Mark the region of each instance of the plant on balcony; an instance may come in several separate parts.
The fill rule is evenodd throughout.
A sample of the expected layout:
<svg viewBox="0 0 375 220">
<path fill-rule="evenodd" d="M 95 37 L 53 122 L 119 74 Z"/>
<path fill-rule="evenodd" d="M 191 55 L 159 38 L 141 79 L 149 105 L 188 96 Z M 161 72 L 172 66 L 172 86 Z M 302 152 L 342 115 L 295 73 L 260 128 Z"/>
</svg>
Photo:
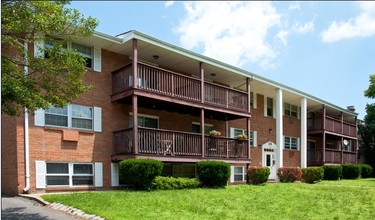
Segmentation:
<svg viewBox="0 0 375 220">
<path fill-rule="evenodd" d="M 212 130 L 209 132 L 210 136 L 216 137 L 214 136 L 220 136 L 221 134 L 221 132 L 214 130 Z"/>
<path fill-rule="evenodd" d="M 282 167 L 277 170 L 277 175 L 279 178 L 280 182 L 285 183 L 291 183 L 301 179 L 302 173 L 302 172 L 301 168 L 297 167 Z"/>
<path fill-rule="evenodd" d="M 239 134 L 239 136 L 238 134 L 236 138 L 239 140 L 243 140 L 247 139 L 247 136 L 244 134 Z"/>
<path fill-rule="evenodd" d="M 324 171 L 322 167 L 307 167 L 302 169 L 302 181 L 308 183 L 314 183 L 318 182 L 322 180 L 324 176 Z"/>
<path fill-rule="evenodd" d="M 268 178 L 270 174 L 270 170 L 268 167 L 264 167 L 250 166 L 247 172 L 250 183 L 257 185 L 263 184 L 263 183 L 267 182 Z"/>
</svg>

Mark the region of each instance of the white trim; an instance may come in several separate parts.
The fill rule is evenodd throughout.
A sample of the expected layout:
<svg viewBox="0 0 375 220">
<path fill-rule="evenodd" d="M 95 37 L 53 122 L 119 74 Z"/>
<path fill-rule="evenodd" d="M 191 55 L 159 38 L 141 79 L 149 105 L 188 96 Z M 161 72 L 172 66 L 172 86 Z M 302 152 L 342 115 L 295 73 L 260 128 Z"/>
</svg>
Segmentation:
<svg viewBox="0 0 375 220">
<path fill-rule="evenodd" d="M 301 100 L 301 110 L 300 108 L 301 116 L 300 118 L 301 122 L 301 142 L 300 146 L 301 152 L 301 168 L 306 168 L 307 166 L 307 141 L 308 143 L 307 134 L 307 100 L 304 96 Z"/>
<path fill-rule="evenodd" d="M 103 187 L 103 163 L 99 162 L 95 162 L 94 165 L 94 186 L 97 187 Z"/>
<path fill-rule="evenodd" d="M 111 186 L 115 187 L 118 186 L 119 186 L 119 164 L 117 163 L 111 163 Z"/>
<path fill-rule="evenodd" d="M 102 67 L 101 62 L 102 62 L 101 55 L 101 48 L 97 47 L 94 47 L 93 51 L 94 53 L 93 52 L 92 62 L 93 70 L 99 72 L 101 72 Z"/>
<path fill-rule="evenodd" d="M 42 189 L 46 188 L 46 162 L 44 161 L 40 161 L 36 160 L 35 162 L 35 166 L 36 184 L 36 189 Z"/>
<path fill-rule="evenodd" d="M 93 107 L 93 130 L 97 132 L 102 132 L 102 108 L 98 107 Z"/>
<path fill-rule="evenodd" d="M 276 140 L 276 145 L 278 146 L 276 156 L 276 169 L 283 167 L 283 148 L 284 144 L 283 129 L 283 113 L 282 115 L 283 109 L 283 92 L 281 89 L 277 89 L 276 92 Z"/>
</svg>

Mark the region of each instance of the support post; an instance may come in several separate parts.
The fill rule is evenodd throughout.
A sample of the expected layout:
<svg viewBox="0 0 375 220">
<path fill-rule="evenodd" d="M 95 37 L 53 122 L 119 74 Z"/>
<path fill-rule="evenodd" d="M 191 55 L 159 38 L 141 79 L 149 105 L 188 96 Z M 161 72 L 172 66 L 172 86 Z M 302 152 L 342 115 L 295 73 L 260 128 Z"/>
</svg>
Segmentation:
<svg viewBox="0 0 375 220">
<path fill-rule="evenodd" d="M 342 137 L 341 136 L 341 141 L 340 145 L 341 149 L 341 162 L 339 163 L 343 164 L 344 163 L 343 152 L 343 142 L 344 138 Z"/>
<path fill-rule="evenodd" d="M 133 76 L 133 88 L 137 88 L 138 87 L 138 83 L 137 68 L 137 54 L 138 56 L 137 40 L 135 39 L 133 39 L 133 59 L 132 64 L 133 70 L 132 68 Z"/>
<path fill-rule="evenodd" d="M 205 117 L 204 110 L 202 107 L 201 112 L 201 124 L 200 122 L 201 128 L 201 148 L 202 156 L 204 159 L 205 155 L 205 128 L 204 124 L 205 122 Z"/>
<path fill-rule="evenodd" d="M 306 168 L 307 166 L 307 100 L 304 96 L 301 100 L 301 141 L 301 168 Z"/>
<path fill-rule="evenodd" d="M 133 117 L 133 143 L 134 151 L 135 155 L 137 155 L 139 151 L 138 140 L 138 99 L 137 95 L 133 95 L 132 97 Z"/>
<path fill-rule="evenodd" d="M 277 150 L 276 167 L 277 169 L 283 167 L 283 150 L 284 146 L 283 131 L 283 107 L 282 103 L 283 103 L 282 91 L 281 89 L 277 89 L 276 94 L 276 138 Z"/>
<path fill-rule="evenodd" d="M 251 126 L 250 117 L 247 117 L 246 124 L 247 134 L 248 138 L 247 139 L 248 155 L 248 159 L 251 159 L 251 142 L 250 138 Z M 246 78 L 246 89 L 248 98 L 247 99 L 247 110 L 250 115 L 251 111 L 251 105 L 250 107 L 251 99 L 251 88 L 250 83 L 251 79 L 250 78 Z"/>
<path fill-rule="evenodd" d="M 204 63 L 202 62 L 200 62 L 199 66 L 200 72 L 201 88 L 201 103 L 204 103 L 205 101 L 205 96 L 204 81 L 205 80 L 204 77 Z"/>
</svg>

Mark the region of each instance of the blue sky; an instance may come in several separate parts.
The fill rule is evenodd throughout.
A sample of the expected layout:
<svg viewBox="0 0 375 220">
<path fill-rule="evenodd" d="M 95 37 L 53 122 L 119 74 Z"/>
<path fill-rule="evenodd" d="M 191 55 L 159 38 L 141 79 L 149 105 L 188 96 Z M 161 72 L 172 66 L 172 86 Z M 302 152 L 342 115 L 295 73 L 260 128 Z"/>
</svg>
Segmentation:
<svg viewBox="0 0 375 220">
<path fill-rule="evenodd" d="M 361 120 L 364 116 L 366 103 L 371 103 L 375 101 L 364 97 L 362 92 L 369 87 L 369 74 L 375 74 L 375 2 L 288 2 L 284 1 L 272 2 L 224 2 L 136 1 L 131 2 L 127 1 L 73 1 L 69 7 L 75 8 L 85 15 L 97 18 L 101 22 L 96 30 L 113 36 L 131 30 L 136 30 L 159 39 L 222 61 L 303 91 L 344 108 L 350 105 L 354 105 Z"/>
</svg>

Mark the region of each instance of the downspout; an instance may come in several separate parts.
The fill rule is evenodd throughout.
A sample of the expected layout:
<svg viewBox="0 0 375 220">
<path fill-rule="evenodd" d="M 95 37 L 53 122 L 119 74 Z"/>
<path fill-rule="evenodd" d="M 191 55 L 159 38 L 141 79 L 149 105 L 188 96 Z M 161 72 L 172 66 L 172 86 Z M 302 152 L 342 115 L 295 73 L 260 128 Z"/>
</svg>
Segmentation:
<svg viewBox="0 0 375 220">
<path fill-rule="evenodd" d="M 25 118 L 24 123 L 24 140 L 25 160 L 25 177 L 26 185 L 24 189 L 23 190 L 25 193 L 29 191 L 30 187 L 30 176 L 29 157 L 29 123 L 28 110 L 25 106 L 24 110 L 24 114 Z M 24 76 L 27 77 L 28 75 L 28 68 L 27 64 L 28 58 L 27 56 L 28 52 L 28 44 L 26 40 L 24 43 L 25 60 L 24 71 Z"/>
</svg>

